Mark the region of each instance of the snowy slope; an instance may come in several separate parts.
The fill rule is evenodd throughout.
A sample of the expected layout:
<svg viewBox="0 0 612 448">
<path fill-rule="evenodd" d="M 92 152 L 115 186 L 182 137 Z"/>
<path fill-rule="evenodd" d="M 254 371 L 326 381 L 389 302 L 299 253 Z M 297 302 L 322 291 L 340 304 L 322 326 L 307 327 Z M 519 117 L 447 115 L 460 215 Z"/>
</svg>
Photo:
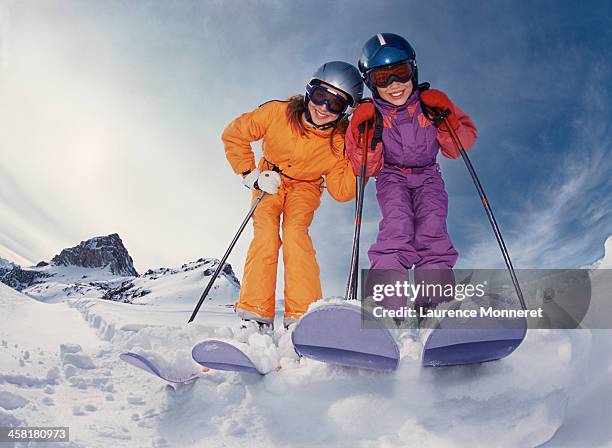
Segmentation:
<svg viewBox="0 0 612 448">
<path fill-rule="evenodd" d="M 69 298 L 104 298 L 109 300 L 140 304 L 176 307 L 186 309 L 193 308 L 219 261 L 215 259 L 201 259 L 176 268 L 160 268 L 135 277 L 113 274 L 108 267 L 102 268 L 87 268 L 76 266 L 58 266 L 51 264 L 45 266 L 28 268 L 29 271 L 47 276 L 37 280 L 37 283 L 22 290 L 24 294 L 44 302 L 53 303 Z M 222 306 L 231 305 L 236 301 L 240 285 L 229 265 L 225 265 L 225 269 L 216 281 L 208 297 L 207 305 Z"/>
<path fill-rule="evenodd" d="M 149 291 L 148 293 L 134 299 L 132 303 L 160 306 L 169 306 L 192 310 L 214 271 L 219 266 L 219 260 L 213 259 L 202 259 L 186 264 L 176 269 L 161 268 L 156 270 L 151 270 L 136 278 L 132 281 L 134 290 Z M 226 264 L 224 271 L 220 274 L 208 296 L 205 305 L 214 307 L 221 306 L 233 306 L 237 299 L 240 285 L 230 266 Z"/>
<path fill-rule="evenodd" d="M 403 343 L 401 368 L 394 374 L 381 374 L 330 366 L 309 360 L 298 361 L 288 344 L 289 332 L 281 331 L 275 335 L 278 349 L 269 336 L 251 335 L 250 342 L 258 344 L 284 368 L 261 379 L 232 373 L 212 372 L 203 375 L 195 384 L 174 388 L 118 360 L 118 354 L 125 350 L 154 351 L 183 366 L 190 365 L 189 352 L 192 344 L 209 335 L 232 337 L 233 312 L 216 311 L 199 315 L 197 324 L 184 327 L 188 312 L 168 313 L 163 306 L 140 306 L 93 299 L 77 299 L 55 304 L 39 303 L 2 286 L 0 290 L 1 310 L 14 316 L 15 326 L 1 329 L 3 371 L 0 387 L 6 394 L 0 404 L 4 421 L 70 425 L 76 446 L 201 446 L 469 446 L 489 446 L 493 436 L 497 446 L 534 446 L 549 439 L 561 424 L 568 398 L 567 388 L 580 370 L 580 355 L 573 352 L 578 343 L 588 347 L 588 338 L 575 341 L 562 332 L 532 332 L 520 351 L 505 361 L 474 367 L 422 370 L 418 365 L 419 344 L 408 339 Z M 78 361 L 68 361 L 60 356 L 60 344 L 81 344 L 81 350 L 69 345 Z M 14 407 L 17 397 L 27 400 L 26 405 Z M 25 351 L 30 353 L 24 365 L 20 365 Z M 54 338 L 36 332 L 41 327 Z M 80 310 L 87 319 L 80 319 L 75 310 Z"/>
<path fill-rule="evenodd" d="M 545 447 L 573 447 L 583 446 L 596 447 L 612 447 L 612 426 L 610 420 L 612 413 L 612 329 L 598 329 L 589 331 L 592 340 L 589 355 L 585 357 L 585 363 L 582 367 L 580 374 L 580 384 L 573 388 L 573 396 L 569 406 L 566 419 L 556 435 Z M 605 269 L 612 269 L 612 235 L 605 241 L 605 255 L 591 266 L 592 294 L 591 305 L 584 321 L 589 322 L 595 319 L 599 322 L 612 322 L 612 314 L 610 304 L 612 285 L 612 276 L 601 271 Z M 587 330 L 579 330 L 572 333 L 583 333 Z"/>
<path fill-rule="evenodd" d="M 35 284 L 20 291 L 26 295 L 44 302 L 53 303 L 74 297 L 101 297 L 109 289 L 117 287 L 123 282 L 130 278 L 113 274 L 108 268 L 88 268 L 76 266 L 58 266 L 50 264 L 45 266 L 27 268 L 28 271 L 42 274 L 47 276 L 39 278 Z"/>
<path fill-rule="evenodd" d="M 101 368 L 96 358 L 103 345 L 93 329 L 87 325 L 80 314 L 61 303 L 51 305 L 40 303 L 0 283 L 0 315 L 3 321 L 0 330 L 0 427 L 19 423 L 23 425 L 58 425 L 63 421 L 72 426 L 76 424 L 71 416 L 74 408 L 84 409 L 92 406 L 95 400 L 100 407 L 100 397 L 104 399 L 102 388 L 110 383 L 111 370 Z"/>
</svg>

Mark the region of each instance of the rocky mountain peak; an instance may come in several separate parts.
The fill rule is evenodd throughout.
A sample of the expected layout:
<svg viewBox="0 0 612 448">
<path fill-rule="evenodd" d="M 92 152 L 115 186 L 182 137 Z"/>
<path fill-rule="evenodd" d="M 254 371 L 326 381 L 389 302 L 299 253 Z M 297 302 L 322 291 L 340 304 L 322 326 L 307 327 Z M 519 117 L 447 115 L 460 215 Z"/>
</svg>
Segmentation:
<svg viewBox="0 0 612 448">
<path fill-rule="evenodd" d="M 62 250 L 60 254 L 56 255 L 50 262 L 56 265 L 75 266 L 90 268 L 106 267 L 109 266 L 111 273 L 118 275 L 133 276 L 138 275 L 133 265 L 133 261 L 118 234 L 114 233 L 109 235 L 96 237 L 81 242 L 76 246 Z"/>
<path fill-rule="evenodd" d="M 16 264 L 10 261 L 0 257 L 0 270 L 4 269 L 5 270 L 11 270 L 17 266 Z"/>
</svg>

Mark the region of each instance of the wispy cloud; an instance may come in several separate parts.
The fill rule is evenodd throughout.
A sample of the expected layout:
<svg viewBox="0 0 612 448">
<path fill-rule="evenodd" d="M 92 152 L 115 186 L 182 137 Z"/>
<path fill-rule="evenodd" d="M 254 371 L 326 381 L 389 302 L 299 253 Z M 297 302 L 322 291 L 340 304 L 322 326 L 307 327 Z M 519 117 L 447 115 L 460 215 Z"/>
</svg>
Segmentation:
<svg viewBox="0 0 612 448">
<path fill-rule="evenodd" d="M 612 74 L 609 63 L 604 60 L 585 69 L 585 90 L 576 93 L 571 111 L 568 115 L 571 125 L 571 132 L 566 140 L 555 149 L 560 156 L 558 161 L 546 171 L 533 173 L 539 180 L 536 187 L 517 201 L 522 207 L 511 211 L 513 216 L 505 233 L 515 266 L 520 267 L 557 268 L 581 266 L 600 257 L 606 237 L 612 233 L 612 160 L 609 156 L 611 150 L 612 130 L 608 120 L 611 112 L 609 88 L 602 88 L 609 85 Z M 462 260 L 462 266 L 489 267 L 502 265 L 502 259 L 492 238 L 474 244 Z M 471 226 L 471 231 L 480 234 L 487 232 L 492 235 L 485 224 Z"/>
</svg>

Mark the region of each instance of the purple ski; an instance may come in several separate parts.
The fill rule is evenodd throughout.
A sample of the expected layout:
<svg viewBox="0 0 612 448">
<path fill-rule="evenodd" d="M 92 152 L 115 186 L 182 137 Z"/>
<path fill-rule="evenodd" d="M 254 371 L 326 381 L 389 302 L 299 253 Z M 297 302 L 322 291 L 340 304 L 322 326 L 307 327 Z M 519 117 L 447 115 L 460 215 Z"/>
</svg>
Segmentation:
<svg viewBox="0 0 612 448">
<path fill-rule="evenodd" d="M 480 363 L 504 358 L 514 352 L 526 336 L 527 328 L 557 328 L 571 329 L 578 328 L 589 307 L 591 295 L 591 281 L 587 271 L 576 269 L 556 269 L 540 270 L 521 271 L 521 282 L 525 297 L 529 298 L 533 309 L 540 307 L 544 313 L 541 319 L 530 319 L 529 324 L 525 318 L 505 318 L 479 317 L 467 319 L 445 318 L 433 323 L 426 323 L 425 328 L 421 330 L 420 338 L 423 343 L 422 365 L 426 367 Z M 490 306 L 495 309 L 519 309 L 519 304 L 499 294 L 490 293 L 472 303 L 478 308 Z M 464 307 L 468 303 L 456 303 L 453 308 Z"/>
<path fill-rule="evenodd" d="M 368 319 L 366 315 L 362 315 L 361 308 L 357 305 L 346 303 L 323 305 L 306 314 L 297 324 L 292 335 L 292 342 L 297 353 L 302 356 L 324 362 L 337 364 L 345 366 L 384 371 L 393 371 L 397 368 L 399 361 L 399 349 L 391 333 L 376 320 Z"/>
<path fill-rule="evenodd" d="M 511 354 L 522 342 L 526 335 L 527 323 L 525 318 L 509 319 L 477 318 L 466 319 L 446 318 L 440 320 L 435 328 L 421 330 L 421 338 L 423 342 L 422 363 L 424 367 L 450 366 L 479 363 L 501 359 Z"/>
<path fill-rule="evenodd" d="M 209 369 L 231 371 L 261 375 L 265 375 L 265 372 L 260 371 L 246 353 L 232 343 L 216 339 L 208 339 L 195 345 L 192 350 L 192 358 L 199 364 Z"/>
<path fill-rule="evenodd" d="M 155 357 L 149 356 L 147 357 L 140 354 L 129 352 L 120 354 L 119 356 L 121 360 L 133 366 L 143 370 L 168 382 L 181 384 L 182 383 L 188 383 L 197 379 L 201 374 L 194 368 L 193 371 L 184 373 L 178 373 L 169 371 L 164 366 L 165 363 L 160 363 Z"/>
</svg>

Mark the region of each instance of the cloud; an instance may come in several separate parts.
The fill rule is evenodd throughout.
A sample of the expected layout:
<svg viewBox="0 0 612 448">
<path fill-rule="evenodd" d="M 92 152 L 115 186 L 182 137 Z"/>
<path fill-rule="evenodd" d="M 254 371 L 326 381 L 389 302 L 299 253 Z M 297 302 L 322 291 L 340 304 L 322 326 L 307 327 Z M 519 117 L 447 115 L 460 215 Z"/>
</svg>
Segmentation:
<svg viewBox="0 0 612 448">
<path fill-rule="evenodd" d="M 599 62 L 586 72 L 585 90 L 576 94 L 575 105 L 569 115 L 572 132 L 562 146 L 554 148 L 561 156 L 557 163 L 541 174 L 533 173 L 539 178 L 538 187 L 514 203 L 523 204 L 521 208 L 511 210 L 512 218 L 508 228 L 502 229 L 515 267 L 530 268 L 560 268 L 581 266 L 595 259 L 603 241 L 612 231 L 612 175 L 612 160 L 609 156 L 611 149 L 612 133 L 608 118 L 612 112 L 606 90 L 602 92 L 601 87 L 608 84 L 612 73 L 607 62 Z M 462 266 L 485 267 L 502 266 L 502 258 L 491 237 L 473 245 L 460 262 Z M 485 224 L 471 225 L 471 231 L 481 235 L 485 232 L 492 233 Z"/>
</svg>

